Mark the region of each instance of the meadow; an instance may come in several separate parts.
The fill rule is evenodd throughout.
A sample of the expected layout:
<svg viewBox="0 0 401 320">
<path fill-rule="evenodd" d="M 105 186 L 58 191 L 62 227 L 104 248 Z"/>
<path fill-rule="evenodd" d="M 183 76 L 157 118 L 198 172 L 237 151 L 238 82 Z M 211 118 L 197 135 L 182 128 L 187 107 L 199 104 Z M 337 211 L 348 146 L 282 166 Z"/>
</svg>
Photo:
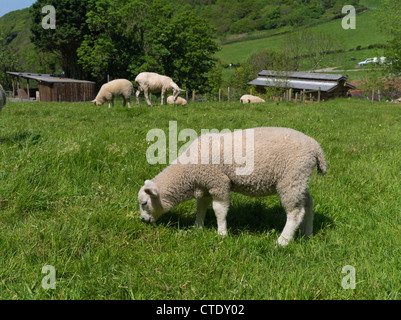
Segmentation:
<svg viewBox="0 0 401 320">
<path fill-rule="evenodd" d="M 191 103 L 187 106 L 166 106 L 123 108 L 120 104 L 109 110 L 106 106 L 96 107 L 89 103 L 8 102 L 0 116 L 0 299 L 400 299 L 401 287 L 401 204 L 401 109 L 398 105 L 345 99 L 316 104 L 272 103 L 242 106 L 239 102 L 223 103 Z M 314 234 L 309 240 L 299 236 L 286 248 L 277 247 L 276 242 L 285 222 L 285 213 L 278 197 L 250 198 L 233 193 L 228 218 L 229 236 L 218 236 L 213 210 L 208 210 L 203 232 L 194 228 L 196 201 L 192 200 L 182 204 L 163 216 L 154 226 L 140 221 L 137 194 L 145 179 L 151 179 L 167 165 L 148 165 L 145 154 L 151 142 L 146 141 L 147 131 L 156 128 L 164 130 L 168 136 L 169 121 L 177 121 L 178 131 L 189 127 L 200 134 L 201 129 L 239 129 L 260 126 L 276 126 L 291 127 L 315 138 L 323 148 L 328 164 L 328 174 L 319 177 L 315 171 L 310 182 L 310 191 L 314 201 Z M 42 286 L 42 267 L 52 265 L 56 272 L 56 288 L 45 290 Z M 343 289 L 344 266 L 353 266 L 356 276 L 355 289 Z"/>
</svg>

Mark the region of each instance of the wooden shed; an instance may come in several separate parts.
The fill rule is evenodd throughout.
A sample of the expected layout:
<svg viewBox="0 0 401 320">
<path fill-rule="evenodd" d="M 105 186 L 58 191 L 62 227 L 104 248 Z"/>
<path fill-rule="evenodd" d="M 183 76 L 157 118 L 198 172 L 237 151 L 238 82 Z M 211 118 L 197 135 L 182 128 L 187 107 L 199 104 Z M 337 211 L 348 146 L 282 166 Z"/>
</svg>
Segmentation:
<svg viewBox="0 0 401 320">
<path fill-rule="evenodd" d="M 281 72 L 268 70 L 264 70 L 259 73 L 257 78 L 248 83 L 248 85 L 255 85 L 258 92 L 262 93 L 266 93 L 266 87 L 281 87 L 286 90 L 292 95 L 296 94 L 303 95 L 307 94 L 316 100 L 327 100 L 331 98 L 342 97 L 347 97 L 349 89 L 355 89 L 355 87 L 347 83 L 347 77 L 340 74 L 329 74 L 300 72 Z"/>
<path fill-rule="evenodd" d="M 95 82 L 65 78 L 48 74 L 25 73 L 13 72 L 7 72 L 12 78 L 13 97 L 15 97 L 17 93 L 19 99 L 24 100 L 37 100 L 43 102 L 79 102 L 90 101 L 95 98 Z M 36 82 L 37 84 L 33 90 L 32 81 Z"/>
</svg>

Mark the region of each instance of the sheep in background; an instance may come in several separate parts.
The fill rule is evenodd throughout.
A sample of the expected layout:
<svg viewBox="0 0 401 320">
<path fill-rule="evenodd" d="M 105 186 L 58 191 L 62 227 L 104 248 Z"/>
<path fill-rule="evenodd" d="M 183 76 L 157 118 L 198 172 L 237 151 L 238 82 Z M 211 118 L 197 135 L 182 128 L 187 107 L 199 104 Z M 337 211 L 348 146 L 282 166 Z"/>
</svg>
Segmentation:
<svg viewBox="0 0 401 320">
<path fill-rule="evenodd" d="M 123 105 L 124 107 L 128 101 L 128 108 L 131 108 L 130 98 L 134 91 L 134 87 L 132 83 L 128 80 L 124 79 L 118 79 L 109 82 L 103 85 L 102 86 L 97 96 L 92 102 L 97 106 L 103 105 L 107 101 L 109 104 L 108 108 L 114 107 L 114 98 L 117 96 L 123 96 Z"/>
<path fill-rule="evenodd" d="M 250 95 L 244 95 L 240 98 L 240 102 L 244 104 L 247 103 L 263 103 L 266 101 L 256 96 Z"/>
<path fill-rule="evenodd" d="M 6 103 L 7 101 L 6 94 L 1 84 L 0 87 L 0 111 L 1 111 L 3 107 Z"/>
<path fill-rule="evenodd" d="M 176 101 L 174 101 L 174 97 L 173 96 L 169 96 L 167 99 L 167 104 L 172 105 L 170 104 L 181 105 L 187 105 L 187 100 L 183 98 L 179 97 L 177 97 Z"/>
<path fill-rule="evenodd" d="M 177 84 L 169 77 L 150 72 L 142 72 L 136 77 L 135 82 L 139 85 L 138 89 L 136 93 L 136 102 L 139 107 L 139 96 L 141 92 L 143 92 L 148 106 L 152 106 L 148 96 L 149 93 L 161 93 L 161 106 L 164 102 L 164 97 L 166 92 L 173 92 L 173 100 L 176 101 L 180 93 L 186 91 L 179 88 Z"/>
<path fill-rule="evenodd" d="M 324 175 L 327 170 L 324 154 L 319 144 L 312 138 L 292 129 L 271 127 L 263 127 L 224 134 L 212 134 L 204 135 L 194 141 L 184 153 L 172 164 L 151 180 L 147 180 L 138 193 L 138 198 L 141 216 L 144 221 L 153 223 L 163 214 L 182 202 L 195 198 L 197 199 L 197 215 L 195 225 L 202 229 L 207 208 L 212 203 L 217 220 L 219 234 L 226 235 L 227 231 L 226 217 L 230 203 L 230 192 L 236 192 L 250 196 L 259 197 L 278 193 L 287 214 L 287 222 L 277 242 L 284 247 L 294 236 L 299 226 L 305 236 L 310 236 L 313 231 L 313 202 L 308 190 L 308 182 L 316 165 L 320 174 Z M 244 161 L 237 165 L 233 160 L 233 153 L 242 155 L 248 153 L 248 147 L 252 151 L 250 155 L 253 162 L 252 170 L 240 175 L 238 170 L 243 168 Z M 253 138 L 248 144 L 248 136 Z M 235 150 L 235 146 L 239 146 L 239 150 Z"/>
</svg>

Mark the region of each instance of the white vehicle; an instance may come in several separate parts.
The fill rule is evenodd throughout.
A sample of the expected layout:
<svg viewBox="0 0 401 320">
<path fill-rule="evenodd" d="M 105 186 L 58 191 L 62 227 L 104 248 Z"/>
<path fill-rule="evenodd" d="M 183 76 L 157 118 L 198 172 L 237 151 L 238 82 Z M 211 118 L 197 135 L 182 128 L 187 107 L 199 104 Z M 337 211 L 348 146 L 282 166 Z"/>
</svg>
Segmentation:
<svg viewBox="0 0 401 320">
<path fill-rule="evenodd" d="M 372 63 L 376 63 L 377 62 L 377 58 L 367 58 L 367 59 L 358 63 L 359 66 L 364 66 L 368 65 Z"/>
<path fill-rule="evenodd" d="M 365 60 L 358 63 L 359 66 L 364 66 L 368 65 L 372 63 L 377 63 L 384 64 L 386 60 L 386 57 L 380 57 L 380 59 L 379 59 L 376 57 L 372 58 L 368 58 Z"/>
</svg>

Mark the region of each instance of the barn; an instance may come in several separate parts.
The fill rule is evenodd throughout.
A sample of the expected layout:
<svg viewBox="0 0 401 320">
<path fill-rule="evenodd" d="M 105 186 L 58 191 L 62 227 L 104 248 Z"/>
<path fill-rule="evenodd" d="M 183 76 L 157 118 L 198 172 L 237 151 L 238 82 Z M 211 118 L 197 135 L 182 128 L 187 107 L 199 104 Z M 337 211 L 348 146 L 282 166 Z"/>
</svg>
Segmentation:
<svg viewBox="0 0 401 320">
<path fill-rule="evenodd" d="M 6 73 L 12 77 L 12 96 L 15 97 L 17 93 L 19 100 L 35 100 L 43 102 L 81 102 L 94 100 L 95 94 L 95 82 L 65 78 L 49 74 L 24 73 L 14 72 L 8 72 Z"/>
<path fill-rule="evenodd" d="M 331 98 L 341 97 L 345 97 L 348 95 L 348 91 L 356 88 L 348 83 L 347 82 L 347 77 L 340 74 L 306 73 L 308 72 L 281 72 L 268 70 L 264 70 L 259 73 L 257 78 L 248 83 L 248 85 L 254 85 L 259 93 L 266 93 L 268 87 L 280 87 L 287 91 L 292 99 L 295 95 L 302 96 L 308 95 L 313 100 L 325 101 Z"/>
</svg>

